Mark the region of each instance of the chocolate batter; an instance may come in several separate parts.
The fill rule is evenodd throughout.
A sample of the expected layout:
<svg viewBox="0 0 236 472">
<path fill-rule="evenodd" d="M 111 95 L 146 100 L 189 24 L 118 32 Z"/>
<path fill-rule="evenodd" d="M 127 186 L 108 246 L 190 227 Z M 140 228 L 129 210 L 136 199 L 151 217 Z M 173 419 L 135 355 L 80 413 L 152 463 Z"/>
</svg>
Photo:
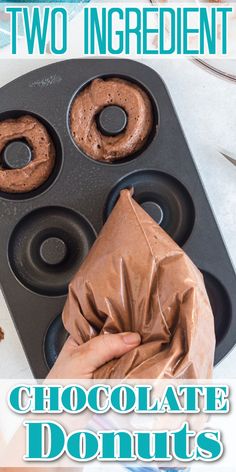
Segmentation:
<svg viewBox="0 0 236 472">
<path fill-rule="evenodd" d="M 213 316 L 201 273 L 184 252 L 132 198 L 130 191 L 124 190 L 89 254 L 70 285 L 69 292 L 63 314 L 63 320 L 66 328 L 80 345 L 100 333 L 116 333 L 128 331 L 140 332 L 142 345 L 118 359 L 110 361 L 95 372 L 95 378 L 210 378 L 212 374 L 215 344 L 214 323 Z"/>
<path fill-rule="evenodd" d="M 4 333 L 1 327 L 0 328 L 0 340 L 1 342 L 4 338 Z"/>
<path fill-rule="evenodd" d="M 110 79 L 96 79 L 79 94 L 74 101 L 71 109 L 70 120 L 71 132 L 76 143 L 82 150 L 86 154 L 96 160 L 108 162 L 118 160 L 131 155 L 143 147 L 149 136 L 153 126 L 153 115 L 152 106 L 149 98 L 142 88 L 128 81 L 116 78 Z M 120 107 L 127 113 L 127 126 L 122 132 L 115 136 L 107 136 L 100 131 L 97 124 L 97 116 L 103 109 L 110 105 L 115 105 Z"/>
<path fill-rule="evenodd" d="M 45 127 L 34 117 L 26 115 L 16 119 L 7 120 L 0 122 L 0 154 L 9 143 L 18 140 L 25 140 L 30 147 L 32 154 L 32 160 L 25 167 L 18 169 L 6 169 L 0 163 L 0 190 L 9 193 L 19 193 L 28 192 L 39 187 L 48 179 L 53 169 L 55 161 L 55 149 L 52 141 Z"/>
</svg>

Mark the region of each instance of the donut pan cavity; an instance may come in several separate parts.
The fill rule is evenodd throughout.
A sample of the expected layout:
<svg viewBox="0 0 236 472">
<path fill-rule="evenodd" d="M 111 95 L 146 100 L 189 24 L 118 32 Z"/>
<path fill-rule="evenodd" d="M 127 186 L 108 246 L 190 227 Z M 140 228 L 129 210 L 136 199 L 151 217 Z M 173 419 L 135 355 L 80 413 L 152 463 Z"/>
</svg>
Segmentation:
<svg viewBox="0 0 236 472">
<path fill-rule="evenodd" d="M 14 120 L 26 115 L 30 115 L 35 118 L 43 124 L 50 136 L 54 144 L 56 157 L 53 171 L 49 177 L 41 186 L 30 192 L 22 193 L 7 193 L 0 190 L 0 198 L 14 200 L 22 200 L 31 199 L 45 192 L 56 180 L 63 166 L 63 157 L 62 144 L 59 136 L 55 131 L 55 130 L 44 117 L 26 109 L 14 109 L 2 112 L 2 107 L 0 107 L 0 122 L 7 120 Z M 9 144 L 5 147 L 0 155 L 0 162 L 3 166 L 7 165 L 8 167 L 13 169 L 22 168 L 33 159 L 33 152 L 26 140 L 23 139 L 9 142 Z"/>
<path fill-rule="evenodd" d="M 59 62 L 31 72 L 0 89 L 0 120 L 18 117 L 27 114 L 33 115 L 46 126 L 56 148 L 56 166 L 48 181 L 36 190 L 25 194 L 12 194 L 0 193 L 1 234 L 0 257 L 1 270 L 0 281 L 15 324 L 33 372 L 37 378 L 43 378 L 53 364 L 67 336 L 61 321 L 61 313 L 65 302 L 68 283 L 78 269 L 116 202 L 121 188 L 134 187 L 134 197 L 142 206 L 183 248 L 202 272 L 214 314 L 217 340 L 215 363 L 219 362 L 236 344 L 236 277 L 195 166 L 172 103 L 162 79 L 155 71 L 137 62 L 126 60 L 85 60 Z M 149 95 L 152 102 L 154 117 L 154 126 L 149 138 L 142 149 L 137 154 L 114 164 L 97 162 L 85 155 L 75 144 L 69 128 L 70 109 L 76 94 L 97 77 L 120 77 L 140 85 Z M 126 117 L 113 107 L 100 116 L 100 126 L 123 129 Z M 22 152 L 27 162 L 28 151 L 22 142 Z"/>
</svg>

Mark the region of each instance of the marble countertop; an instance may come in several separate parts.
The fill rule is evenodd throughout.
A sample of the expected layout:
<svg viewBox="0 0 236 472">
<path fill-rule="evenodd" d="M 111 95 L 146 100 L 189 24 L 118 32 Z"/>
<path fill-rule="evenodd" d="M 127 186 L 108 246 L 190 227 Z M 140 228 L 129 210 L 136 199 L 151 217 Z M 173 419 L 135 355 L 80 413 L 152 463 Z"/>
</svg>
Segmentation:
<svg viewBox="0 0 236 472">
<path fill-rule="evenodd" d="M 236 83 L 225 81 L 210 74 L 188 59 L 156 60 L 143 61 L 148 65 L 157 70 L 166 83 L 172 98 L 199 172 L 234 266 L 236 266 L 236 239 L 235 235 L 236 227 L 236 168 L 219 154 L 218 149 L 223 148 L 236 154 Z M 5 339 L 0 345 L 1 370 L 0 378 L 32 378 L 31 372 L 2 294 L 0 292 L 0 324 L 3 328 L 5 333 Z M 0 86 L 29 71 L 49 63 L 51 59 L 45 60 L 34 60 L 0 60 Z M 236 377 L 236 347 L 214 370 L 215 377 L 228 378 Z"/>
</svg>

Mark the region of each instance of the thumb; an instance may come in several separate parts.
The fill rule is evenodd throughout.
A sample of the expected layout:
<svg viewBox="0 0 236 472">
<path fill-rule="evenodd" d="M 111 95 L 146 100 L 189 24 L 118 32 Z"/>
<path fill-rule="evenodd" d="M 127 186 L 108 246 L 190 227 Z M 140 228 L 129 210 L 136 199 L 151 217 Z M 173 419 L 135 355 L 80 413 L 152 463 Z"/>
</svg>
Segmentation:
<svg viewBox="0 0 236 472">
<path fill-rule="evenodd" d="M 79 356 L 85 359 L 80 359 L 84 364 L 88 373 L 91 372 L 91 373 L 109 361 L 115 358 L 120 358 L 124 354 L 130 351 L 136 347 L 140 344 L 141 340 L 139 333 L 129 332 L 124 333 L 100 335 L 94 338 L 83 345 L 79 349 Z"/>
</svg>

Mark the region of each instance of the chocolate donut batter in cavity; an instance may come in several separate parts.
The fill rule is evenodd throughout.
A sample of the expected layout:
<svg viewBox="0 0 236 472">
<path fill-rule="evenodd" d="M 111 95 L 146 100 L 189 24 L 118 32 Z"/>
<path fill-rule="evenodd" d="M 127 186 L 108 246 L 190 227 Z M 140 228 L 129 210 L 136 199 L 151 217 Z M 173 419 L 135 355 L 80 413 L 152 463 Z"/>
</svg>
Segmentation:
<svg viewBox="0 0 236 472">
<path fill-rule="evenodd" d="M 72 105 L 70 119 L 71 132 L 76 143 L 86 154 L 96 160 L 103 161 L 115 161 L 124 158 L 133 154 L 143 147 L 149 136 L 153 126 L 153 113 L 151 101 L 142 88 L 135 84 L 125 80 L 116 78 L 106 79 L 95 79 L 77 96 Z M 107 136 L 100 131 L 97 122 L 97 117 L 102 110 L 109 105 L 115 105 L 122 108 L 127 113 L 127 124 L 125 130 L 115 136 Z"/>
<path fill-rule="evenodd" d="M 55 149 L 52 141 L 45 127 L 36 118 L 26 115 L 16 119 L 11 119 L 0 122 L 0 155 L 6 146 L 13 141 L 22 140 L 26 142 L 31 147 L 32 159 L 25 167 L 17 169 L 10 169 L 4 168 L 0 160 L 0 190 L 9 193 L 21 193 L 28 192 L 37 188 L 47 180 L 53 169 L 55 161 Z"/>
</svg>

